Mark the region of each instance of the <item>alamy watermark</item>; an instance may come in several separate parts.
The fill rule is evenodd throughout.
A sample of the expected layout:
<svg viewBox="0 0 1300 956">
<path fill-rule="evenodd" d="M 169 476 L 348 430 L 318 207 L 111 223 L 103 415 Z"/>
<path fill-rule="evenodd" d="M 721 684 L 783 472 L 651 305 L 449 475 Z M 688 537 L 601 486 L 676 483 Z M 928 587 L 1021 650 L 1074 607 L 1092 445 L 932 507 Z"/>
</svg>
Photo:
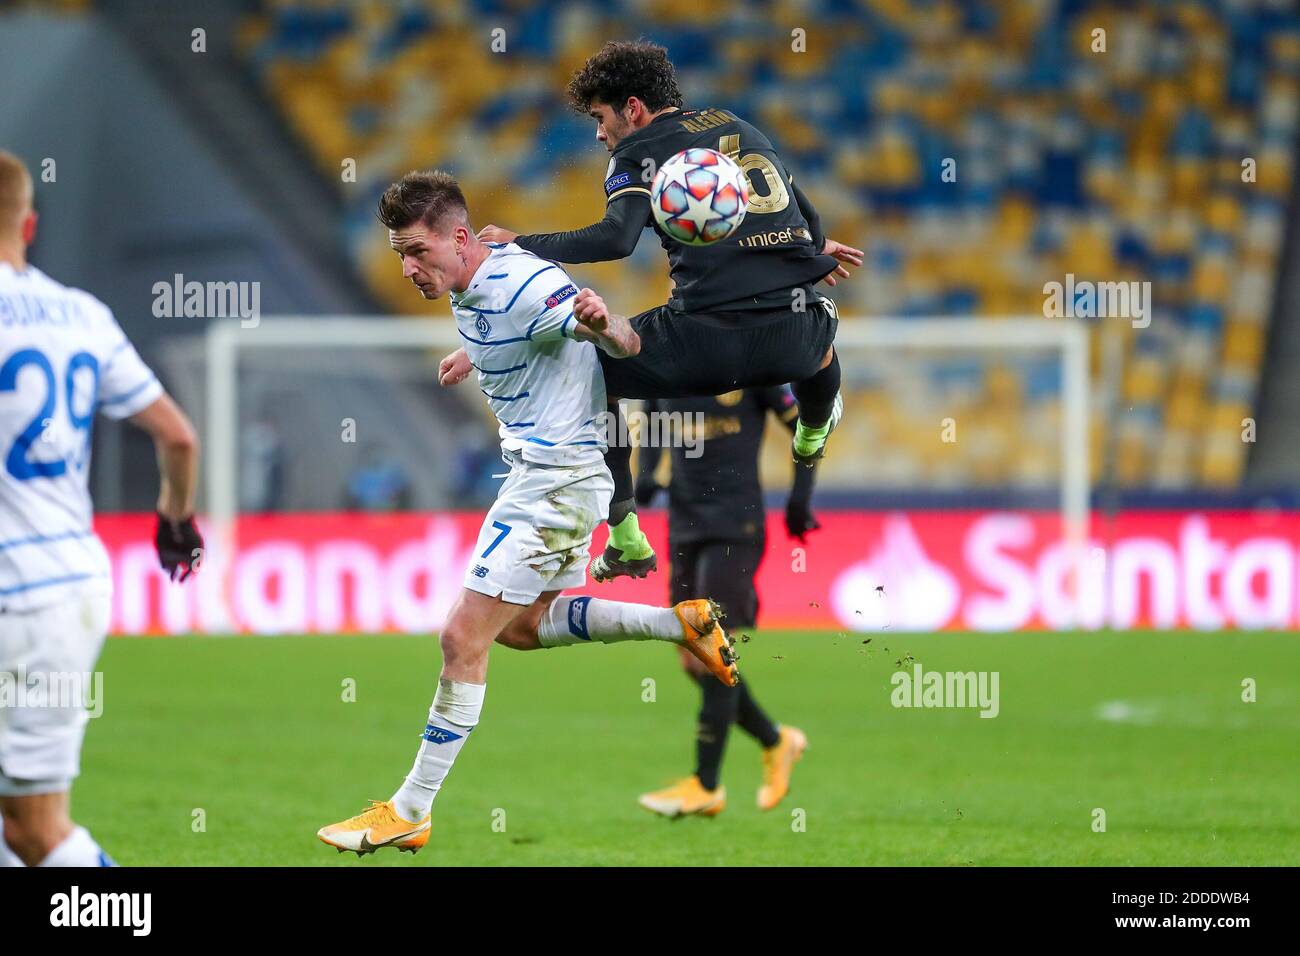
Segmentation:
<svg viewBox="0 0 1300 956">
<path fill-rule="evenodd" d="M 260 281 L 200 282 L 196 280 L 186 281 L 182 273 L 176 273 L 171 282 L 159 281 L 152 285 L 153 296 L 152 313 L 157 318 L 193 317 L 198 318 L 221 318 L 238 317 L 242 328 L 252 328 L 260 325 Z"/>
<path fill-rule="evenodd" d="M 1147 328 L 1151 320 L 1151 283 L 1147 281 L 1094 282 L 1089 280 L 1077 281 L 1073 273 L 1066 273 L 1065 282 L 1051 281 L 1043 285 L 1044 300 L 1043 313 L 1045 318 L 1129 318 L 1134 328 Z"/>
<path fill-rule="evenodd" d="M 978 672 L 924 671 L 920 663 L 915 663 L 911 672 L 900 670 L 891 675 L 891 684 L 895 687 L 890 696 L 891 704 L 896 708 L 980 708 L 980 718 L 996 718 L 1000 710 L 999 692 L 1000 672 Z"/>
<path fill-rule="evenodd" d="M 72 885 L 68 892 L 55 893 L 50 898 L 51 910 L 49 920 L 51 927 L 116 927 L 129 928 L 135 937 L 148 936 L 151 932 L 152 893 L 146 892 L 81 892 L 79 885 Z"/>
<path fill-rule="evenodd" d="M 701 457 L 705 440 L 715 428 L 711 428 L 709 420 L 703 412 L 660 411 L 624 410 L 621 415 L 611 411 L 602 412 L 595 420 L 595 426 L 603 441 L 611 447 L 638 447 L 683 448 L 686 458 L 695 459 Z"/>
<path fill-rule="evenodd" d="M 0 671 L 0 711 L 8 709 L 73 709 L 85 707 L 90 717 L 97 718 L 103 714 L 103 672 L 28 671 L 20 669 L 16 671 Z"/>
</svg>

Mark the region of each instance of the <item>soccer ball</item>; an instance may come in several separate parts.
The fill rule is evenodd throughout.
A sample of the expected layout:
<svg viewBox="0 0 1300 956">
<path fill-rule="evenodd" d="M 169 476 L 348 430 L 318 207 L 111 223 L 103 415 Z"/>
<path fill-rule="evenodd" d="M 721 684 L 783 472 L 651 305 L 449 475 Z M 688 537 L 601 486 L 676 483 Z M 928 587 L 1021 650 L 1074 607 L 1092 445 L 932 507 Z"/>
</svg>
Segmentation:
<svg viewBox="0 0 1300 956">
<path fill-rule="evenodd" d="M 667 235 L 681 243 L 696 246 L 710 245 L 728 237 L 739 227 L 745 216 L 749 192 L 747 178 L 739 166 L 726 155 L 708 148 L 698 147 L 684 150 L 671 157 L 658 171 L 651 186 L 651 204 L 655 220 Z"/>
</svg>

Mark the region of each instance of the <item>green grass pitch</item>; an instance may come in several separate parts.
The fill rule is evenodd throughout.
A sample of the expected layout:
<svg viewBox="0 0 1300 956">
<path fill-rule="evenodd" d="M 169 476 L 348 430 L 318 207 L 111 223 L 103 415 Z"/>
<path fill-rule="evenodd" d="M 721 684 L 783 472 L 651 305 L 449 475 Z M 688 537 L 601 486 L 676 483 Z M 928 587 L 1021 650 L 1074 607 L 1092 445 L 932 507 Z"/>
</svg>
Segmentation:
<svg viewBox="0 0 1300 956">
<path fill-rule="evenodd" d="M 1300 863 L 1300 638 L 1291 634 L 1169 634 L 871 635 L 758 631 L 740 647 L 742 672 L 774 718 L 803 727 L 811 741 L 786 803 L 768 814 L 754 807 L 760 756 L 755 742 L 733 729 L 723 773 L 730 805 L 718 819 L 661 820 L 636 806 L 638 793 L 691 771 L 698 689 L 681 674 L 674 649 L 655 642 L 522 653 L 494 647 L 483 718 L 437 801 L 431 840 L 420 854 L 341 855 L 316 841 L 315 830 L 390 796 L 411 763 L 435 685 L 440 656 L 434 638 L 401 636 L 110 639 L 103 654 L 104 714 L 90 723 L 73 810 L 122 865 L 858 865 L 1219 865 Z M 927 670 L 998 671 L 1001 714 L 982 720 L 975 711 L 891 707 L 891 675 L 909 654 Z M 1258 700 L 1242 702 L 1242 679 L 1256 680 Z M 1093 832 L 1094 807 L 1106 811 L 1105 832 Z M 342 700 L 347 678 L 355 680 L 356 702 Z M 644 679 L 654 679 L 655 701 L 643 701 Z M 205 829 L 195 833 L 194 810 L 203 810 Z"/>
</svg>

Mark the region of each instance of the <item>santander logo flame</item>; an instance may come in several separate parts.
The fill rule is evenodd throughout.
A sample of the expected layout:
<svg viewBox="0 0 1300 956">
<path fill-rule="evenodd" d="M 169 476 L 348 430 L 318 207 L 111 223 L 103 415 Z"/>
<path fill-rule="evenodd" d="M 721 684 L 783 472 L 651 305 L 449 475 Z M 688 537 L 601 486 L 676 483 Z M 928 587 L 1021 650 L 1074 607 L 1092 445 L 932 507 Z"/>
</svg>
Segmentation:
<svg viewBox="0 0 1300 956">
<path fill-rule="evenodd" d="M 930 559 L 912 525 L 904 514 L 889 514 L 883 521 L 880 541 L 867 558 L 848 567 L 837 577 L 832 587 L 831 599 L 838 618 L 856 630 L 879 630 L 887 627 L 899 630 L 932 630 L 944 627 L 956 613 L 960 598 L 959 583 L 946 568 Z"/>
</svg>

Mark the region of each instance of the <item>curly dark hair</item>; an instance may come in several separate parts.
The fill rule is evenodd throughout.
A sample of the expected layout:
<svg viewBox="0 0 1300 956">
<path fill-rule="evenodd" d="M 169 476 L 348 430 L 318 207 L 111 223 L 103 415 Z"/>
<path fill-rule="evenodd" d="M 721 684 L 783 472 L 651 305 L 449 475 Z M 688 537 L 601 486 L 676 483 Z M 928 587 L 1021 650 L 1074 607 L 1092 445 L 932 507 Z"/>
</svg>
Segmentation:
<svg viewBox="0 0 1300 956">
<path fill-rule="evenodd" d="M 621 110 L 632 95 L 641 100 L 652 113 L 669 106 L 681 107 L 683 102 L 677 83 L 675 72 L 665 48 L 647 41 L 633 41 L 609 41 L 578 70 L 570 80 L 567 90 L 569 104 L 577 112 L 586 114 L 594 101 L 610 104 L 615 110 Z"/>
<path fill-rule="evenodd" d="M 468 221 L 467 205 L 461 188 L 450 174 L 437 170 L 409 172 L 386 189 L 379 200 L 377 214 L 380 221 L 391 230 L 403 230 L 418 221 L 434 232 L 443 232 L 445 220 L 450 216 Z"/>
</svg>

